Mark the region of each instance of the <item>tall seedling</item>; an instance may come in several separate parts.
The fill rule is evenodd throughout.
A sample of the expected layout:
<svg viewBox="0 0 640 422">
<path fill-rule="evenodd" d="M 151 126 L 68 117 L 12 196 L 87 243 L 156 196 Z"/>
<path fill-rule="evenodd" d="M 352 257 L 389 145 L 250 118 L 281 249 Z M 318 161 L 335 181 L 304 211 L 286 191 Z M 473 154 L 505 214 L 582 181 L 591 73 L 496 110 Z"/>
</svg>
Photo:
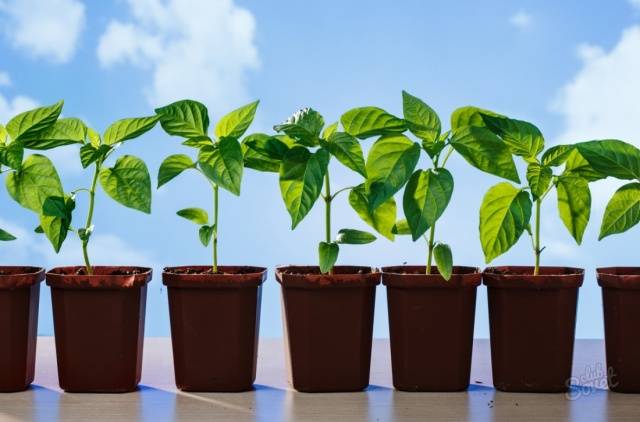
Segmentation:
<svg viewBox="0 0 640 422">
<path fill-rule="evenodd" d="M 167 157 L 160 166 L 158 177 L 158 188 L 165 184 L 186 170 L 195 170 L 209 182 L 213 192 L 213 219 L 210 223 L 208 212 L 201 208 L 188 208 L 177 211 L 178 215 L 199 225 L 199 239 L 206 248 L 212 242 L 212 273 L 218 273 L 218 239 L 219 191 L 220 187 L 236 195 L 240 195 L 244 163 L 243 149 L 240 140 L 252 122 L 259 102 L 254 102 L 239 108 L 221 118 L 215 127 L 214 136 L 208 134 L 209 121 L 208 110 L 203 104 L 192 100 L 182 100 L 160 108 L 156 109 L 163 128 L 168 134 L 187 138 L 182 144 L 197 149 L 199 154 L 195 160 L 184 154 L 177 154 Z"/>
</svg>

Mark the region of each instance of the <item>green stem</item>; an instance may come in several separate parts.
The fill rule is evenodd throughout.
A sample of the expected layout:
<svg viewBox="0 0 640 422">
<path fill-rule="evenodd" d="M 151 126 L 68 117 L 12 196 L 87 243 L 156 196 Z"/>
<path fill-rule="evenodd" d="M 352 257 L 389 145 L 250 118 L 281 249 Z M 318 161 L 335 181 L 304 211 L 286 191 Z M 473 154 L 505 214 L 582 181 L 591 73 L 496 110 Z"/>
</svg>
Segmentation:
<svg viewBox="0 0 640 422">
<path fill-rule="evenodd" d="M 214 210 L 213 233 L 213 240 L 212 244 L 213 252 L 213 266 L 212 270 L 214 274 L 218 272 L 218 253 L 217 249 L 218 243 L 218 216 L 219 190 L 218 185 L 214 185 Z"/>
<path fill-rule="evenodd" d="M 542 200 L 538 198 L 535 202 L 536 207 L 535 212 L 535 225 L 534 242 L 535 264 L 534 271 L 534 275 L 539 275 L 541 249 L 540 246 L 540 220 L 541 206 Z"/>
<path fill-rule="evenodd" d="M 325 202 L 326 206 L 325 211 L 325 238 L 327 243 L 331 243 L 331 204 L 332 198 L 331 194 L 329 173 L 327 169 L 325 176 Z"/>
<path fill-rule="evenodd" d="M 427 275 L 431 274 L 432 270 L 433 251 L 434 247 L 435 229 L 435 224 L 431 226 L 428 244 L 428 253 L 427 260 L 426 273 Z"/>
<path fill-rule="evenodd" d="M 89 190 L 89 207 L 85 227 L 85 233 L 91 228 L 94 211 L 95 201 L 95 195 L 97 183 L 101 167 L 101 162 L 96 162 L 95 168 L 91 186 Z M 85 237 L 82 241 L 82 246 L 83 256 L 85 264 L 87 274 L 92 275 L 93 273 L 93 269 L 89 259 L 88 252 L 88 248 L 89 236 L 85 236 Z"/>
<path fill-rule="evenodd" d="M 453 147 L 451 145 L 448 150 L 444 159 L 441 167 L 444 168 L 447 162 L 453 151 Z"/>
</svg>

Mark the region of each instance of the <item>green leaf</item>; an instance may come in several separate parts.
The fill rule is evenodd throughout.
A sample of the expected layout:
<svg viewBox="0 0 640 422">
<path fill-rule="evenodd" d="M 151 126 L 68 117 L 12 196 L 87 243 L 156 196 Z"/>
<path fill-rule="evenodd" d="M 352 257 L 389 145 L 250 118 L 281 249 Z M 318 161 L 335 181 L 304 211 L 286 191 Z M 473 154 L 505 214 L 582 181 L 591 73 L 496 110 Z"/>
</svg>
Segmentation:
<svg viewBox="0 0 640 422">
<path fill-rule="evenodd" d="M 103 140 L 106 145 L 111 145 L 138 137 L 152 129 L 159 120 L 159 116 L 149 116 L 151 117 L 129 118 L 118 120 L 108 127 L 104 134 Z"/>
<path fill-rule="evenodd" d="M 428 229 L 434 225 L 437 220 L 443 213 L 450 201 L 454 186 L 453 176 L 444 168 L 440 168 L 436 170 L 430 169 L 425 171 L 417 170 L 410 178 L 405 189 L 403 197 L 403 210 L 412 234 L 412 237 L 414 241 L 424 234 Z"/>
<path fill-rule="evenodd" d="M 242 146 L 244 166 L 258 171 L 279 173 L 281 160 L 271 158 L 254 149 L 249 147 L 246 142 L 243 141 L 241 145 Z"/>
<path fill-rule="evenodd" d="M 92 145 L 96 148 L 97 148 L 102 144 L 102 140 L 100 134 L 93 129 L 89 127 L 87 127 L 87 137 L 91 145 Z"/>
<path fill-rule="evenodd" d="M 160 122 L 162 127 L 168 134 L 188 138 L 207 136 L 209 121 L 207 108 L 201 103 L 193 100 L 182 100 L 154 110 L 160 117 Z"/>
<path fill-rule="evenodd" d="M 198 164 L 205 175 L 216 184 L 232 193 L 236 195 L 240 195 L 242 177 L 244 165 L 242 148 L 239 142 L 234 138 L 226 137 L 221 139 L 214 147 L 205 147 L 201 148 L 198 156 Z"/>
<path fill-rule="evenodd" d="M 292 220 L 292 230 L 296 227 L 309 212 L 320 195 L 329 161 L 329 153 L 323 149 L 311 154 L 305 147 L 297 146 L 292 148 L 286 153 L 281 166 L 279 179 L 281 194 Z"/>
<path fill-rule="evenodd" d="M 126 155 L 119 158 L 113 168 L 103 168 L 100 172 L 99 176 L 101 185 L 105 192 L 114 200 L 127 207 L 147 213 L 151 213 L 151 183 L 149 173 L 146 164 L 139 158 L 130 155 Z"/>
<path fill-rule="evenodd" d="M 8 232 L 2 229 L 0 229 L 0 241 L 11 241 L 16 239 L 17 238 Z"/>
<path fill-rule="evenodd" d="M 208 246 L 211 241 L 214 232 L 215 226 L 204 225 L 200 227 L 199 232 L 199 237 L 201 242 L 205 247 Z"/>
<path fill-rule="evenodd" d="M 200 208 L 186 208 L 181 210 L 177 211 L 177 215 L 182 217 L 195 223 L 199 225 L 206 225 L 208 222 L 209 216 L 208 218 L 208 213 L 204 210 Z"/>
<path fill-rule="evenodd" d="M 411 235 L 411 231 L 409 227 L 408 223 L 406 219 L 404 219 L 397 221 L 394 225 L 392 231 L 393 234 L 398 235 Z"/>
<path fill-rule="evenodd" d="M 259 153 L 263 156 L 277 160 L 282 160 L 285 154 L 293 144 L 289 144 L 285 141 L 276 137 L 261 133 L 257 133 L 248 136 L 243 140 L 243 144 Z"/>
<path fill-rule="evenodd" d="M 468 163 L 481 170 L 494 175 L 519 183 L 520 181 L 511 152 L 504 142 L 488 129 L 482 127 L 470 126 L 466 126 L 454 131 L 451 141 L 453 147 Z"/>
<path fill-rule="evenodd" d="M 196 165 L 189 156 L 182 154 L 175 154 L 167 157 L 162 163 L 158 172 L 158 188 L 165 184 L 186 170 L 196 168 Z"/>
<path fill-rule="evenodd" d="M 534 198 L 535 199 L 540 198 L 547 190 L 551 182 L 553 175 L 551 168 L 539 164 L 534 162 L 529 164 L 527 168 L 527 172 L 526 176 Z"/>
<path fill-rule="evenodd" d="M 574 145 L 557 145 L 548 149 L 542 156 L 541 162 L 543 166 L 555 167 L 564 164 L 567 160 L 570 154 L 574 149 Z"/>
<path fill-rule="evenodd" d="M 254 118 L 259 102 L 260 101 L 255 101 L 231 112 L 221 118 L 215 128 L 215 135 L 219 138 L 227 137 L 240 138 L 246 131 L 252 122 Z"/>
<path fill-rule="evenodd" d="M 595 170 L 585 158 L 581 154 L 577 148 L 574 148 L 568 155 L 566 159 L 565 173 L 569 173 L 583 178 L 590 182 L 603 179 L 608 176 Z"/>
<path fill-rule="evenodd" d="M 402 91 L 403 103 L 403 113 L 407 128 L 417 137 L 428 143 L 435 143 L 439 138 L 441 130 L 441 122 L 436 112 L 420 99 L 411 95 L 405 91 Z"/>
<path fill-rule="evenodd" d="M 388 113 L 384 110 L 376 107 L 361 107 L 352 109 L 343 114 L 340 120 L 345 131 L 349 134 L 358 138 L 363 139 L 380 135 L 389 135 L 400 134 L 406 130 L 406 123 L 401 119 Z"/>
<path fill-rule="evenodd" d="M 42 227 L 43 226 L 38 225 L 34 230 L 35 233 L 42 234 L 44 233 L 44 231 Z"/>
<path fill-rule="evenodd" d="M 486 126 L 483 115 L 487 115 L 499 117 L 505 117 L 491 111 L 471 106 L 467 106 L 456 109 L 451 116 L 451 130 L 454 131 L 469 126 L 477 126 L 482 127 Z"/>
<path fill-rule="evenodd" d="M 338 244 L 333 242 L 329 243 L 325 242 L 320 242 L 319 247 L 319 263 L 321 273 L 328 273 L 334 266 L 337 260 L 339 252 L 339 248 Z"/>
<path fill-rule="evenodd" d="M 59 177 L 55 168 L 50 160 L 44 156 L 38 154 L 34 154 L 26 158 L 19 170 L 8 174 L 6 181 L 7 190 L 12 198 L 24 207 L 40 214 L 44 203 L 47 198 L 53 196 L 63 197 L 63 189 Z"/>
<path fill-rule="evenodd" d="M 367 174 L 365 166 L 365 162 L 361 146 L 356 138 L 344 132 L 334 132 L 328 139 L 324 145 L 330 153 L 338 159 L 344 165 L 360 174 L 366 178 Z"/>
<path fill-rule="evenodd" d="M 304 145 L 309 146 L 317 146 L 319 143 L 319 137 L 324 125 L 324 119 L 318 112 L 310 108 L 304 108 L 295 113 L 282 124 L 274 126 L 274 130 L 278 132 L 282 132 Z"/>
<path fill-rule="evenodd" d="M 402 134 L 383 136 L 374 143 L 369 152 L 366 164 L 367 177 L 366 186 L 369 198 L 369 208 L 374 210 L 400 190 L 409 179 L 419 159 L 420 153 L 420 146 Z"/>
<path fill-rule="evenodd" d="M 528 122 L 504 117 L 498 117 L 488 114 L 481 113 L 483 119 L 487 127 L 501 138 L 507 145 L 513 154 L 528 158 L 536 157 L 544 148 L 544 139 L 539 129 L 534 125 Z"/>
<path fill-rule="evenodd" d="M 74 118 L 64 118 L 57 121 L 52 125 L 41 131 L 22 136 L 20 141 L 25 148 L 37 150 L 46 150 L 62 146 L 73 144 L 84 144 L 87 134 L 87 127 L 80 119 Z"/>
<path fill-rule="evenodd" d="M 564 224 L 578 244 L 580 245 L 590 217 L 591 201 L 591 196 L 588 183 L 585 179 L 577 176 L 569 175 L 563 175 L 558 178 L 556 187 L 557 191 L 558 209 L 560 217 Z"/>
<path fill-rule="evenodd" d="M 600 240 L 610 235 L 625 232 L 640 222 L 640 183 L 635 182 L 624 185 L 616 191 L 608 203 L 604 215 L 600 230 L 599 239 Z"/>
<path fill-rule="evenodd" d="M 106 156 L 114 147 L 107 145 L 99 145 L 97 148 L 94 144 L 90 143 L 83 145 L 80 149 L 80 160 L 83 168 L 86 168 L 93 163 L 97 161 L 102 161 Z"/>
<path fill-rule="evenodd" d="M 351 206 L 358 214 L 369 226 L 373 227 L 376 231 L 390 240 L 394 240 L 394 234 L 392 231 L 395 223 L 396 215 L 396 203 L 393 197 L 389 199 L 372 211 L 370 210 L 365 185 L 362 184 L 350 190 L 349 197 L 349 202 Z"/>
<path fill-rule="evenodd" d="M 437 243 L 433 251 L 436 264 L 440 273 L 444 279 L 448 281 L 451 278 L 453 262 L 451 249 L 447 244 L 441 243 Z"/>
<path fill-rule="evenodd" d="M 16 170 L 21 168 L 24 153 L 24 149 L 21 143 L 17 142 L 13 142 L 6 145 L 0 145 L 0 166 L 4 165 Z"/>
<path fill-rule="evenodd" d="M 601 140 L 597 141 L 590 141 L 576 144 L 577 149 L 587 162 L 598 172 L 605 175 L 621 179 L 636 179 L 640 178 L 640 150 L 634 146 L 625 142 L 618 140 Z"/>
<path fill-rule="evenodd" d="M 9 135 L 4 125 L 0 124 L 0 145 L 2 145 L 6 144 L 9 140 Z"/>
<path fill-rule="evenodd" d="M 322 138 L 326 140 L 334 133 L 336 132 L 338 128 L 339 122 L 334 122 L 334 123 L 328 126 L 323 130 L 322 134 Z"/>
<path fill-rule="evenodd" d="M 376 241 L 376 236 L 370 233 L 363 231 L 352 229 L 342 229 L 338 231 L 338 233 L 335 242 L 339 244 L 367 244 Z"/>
<path fill-rule="evenodd" d="M 210 137 L 206 136 L 197 136 L 199 137 L 190 138 L 183 142 L 182 141 L 182 145 L 195 148 L 201 148 L 207 146 L 213 146 L 214 144 Z"/>
<path fill-rule="evenodd" d="M 528 193 L 518 189 L 505 181 L 490 188 L 484 197 L 480 211 L 480 238 L 486 262 L 487 263 L 509 250 L 518 240 L 529 223 L 531 216 L 532 203 Z"/>
<path fill-rule="evenodd" d="M 72 220 L 72 213 L 75 208 L 75 200 L 68 196 L 63 197 L 50 197 L 43 203 L 43 212 L 39 217 L 40 227 L 52 245 L 56 253 L 59 251 L 67 236 Z"/>
<path fill-rule="evenodd" d="M 51 105 L 37 108 L 18 114 L 9 121 L 6 126 L 6 130 L 10 136 L 15 141 L 19 141 L 32 135 L 40 132 L 48 128 L 56 122 L 62 110 L 63 104 L 63 100 Z"/>
</svg>

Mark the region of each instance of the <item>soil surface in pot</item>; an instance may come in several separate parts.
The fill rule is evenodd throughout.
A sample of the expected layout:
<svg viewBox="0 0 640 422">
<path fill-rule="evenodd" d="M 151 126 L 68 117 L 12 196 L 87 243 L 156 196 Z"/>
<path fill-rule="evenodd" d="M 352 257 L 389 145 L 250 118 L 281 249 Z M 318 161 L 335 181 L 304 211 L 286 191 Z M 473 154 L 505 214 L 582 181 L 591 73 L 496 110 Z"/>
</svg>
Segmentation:
<svg viewBox="0 0 640 422">
<path fill-rule="evenodd" d="M 168 267 L 163 270 L 168 273 L 182 275 L 180 274 L 197 275 L 230 275 L 253 274 L 262 272 L 265 269 L 251 266 L 219 266 L 218 272 L 214 272 L 212 266 L 185 266 L 181 267 Z"/>
<path fill-rule="evenodd" d="M 348 266 L 334 266 L 332 273 L 321 273 L 321 272 L 318 266 L 300 266 L 291 265 L 277 268 L 281 274 L 302 275 L 323 275 L 328 276 L 346 274 L 367 274 L 372 273 L 372 269 L 370 267 Z"/>
<path fill-rule="evenodd" d="M 152 268 L 129 266 L 93 266 L 93 274 L 90 275 L 85 272 L 84 266 L 69 266 L 67 267 L 57 267 L 48 271 L 46 275 L 47 284 L 52 287 L 82 289 L 90 289 L 97 288 L 102 289 L 125 288 L 139 287 L 149 282 L 152 276 Z"/>
<path fill-rule="evenodd" d="M 0 269 L 0 289 L 10 289 L 23 287 L 27 287 L 40 282 L 44 280 L 44 269 L 42 268 L 26 266 L 2 266 Z"/>
</svg>

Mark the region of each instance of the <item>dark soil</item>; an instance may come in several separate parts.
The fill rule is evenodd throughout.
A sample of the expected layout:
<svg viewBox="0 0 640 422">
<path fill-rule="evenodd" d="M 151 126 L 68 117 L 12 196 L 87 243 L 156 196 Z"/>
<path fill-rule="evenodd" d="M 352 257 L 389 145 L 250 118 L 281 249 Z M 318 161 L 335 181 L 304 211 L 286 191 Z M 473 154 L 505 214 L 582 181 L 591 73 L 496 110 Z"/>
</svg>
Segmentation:
<svg viewBox="0 0 640 422">
<path fill-rule="evenodd" d="M 115 269 L 105 274 L 101 274 L 99 275 L 118 276 L 125 276 L 141 274 L 144 272 L 138 269 L 132 270 Z M 77 269 L 74 273 L 74 275 L 87 275 L 86 268 L 82 267 Z"/>
<path fill-rule="evenodd" d="M 175 274 L 203 274 L 209 275 L 211 274 L 222 275 L 252 274 L 257 272 L 255 268 L 248 268 L 238 267 L 231 272 L 218 271 L 214 273 L 212 268 L 210 267 L 205 270 L 197 268 L 173 268 L 168 272 Z"/>
<path fill-rule="evenodd" d="M 289 269 L 281 272 L 284 274 L 295 275 L 321 274 L 319 268 L 312 269 L 314 270 L 309 269 L 305 271 L 301 269 Z M 347 271 L 343 272 L 339 271 L 336 271 L 332 273 L 328 273 L 325 275 L 343 274 L 341 275 L 348 274 L 367 274 L 371 271 L 364 271 L 361 269 L 357 271 Z"/>
</svg>

